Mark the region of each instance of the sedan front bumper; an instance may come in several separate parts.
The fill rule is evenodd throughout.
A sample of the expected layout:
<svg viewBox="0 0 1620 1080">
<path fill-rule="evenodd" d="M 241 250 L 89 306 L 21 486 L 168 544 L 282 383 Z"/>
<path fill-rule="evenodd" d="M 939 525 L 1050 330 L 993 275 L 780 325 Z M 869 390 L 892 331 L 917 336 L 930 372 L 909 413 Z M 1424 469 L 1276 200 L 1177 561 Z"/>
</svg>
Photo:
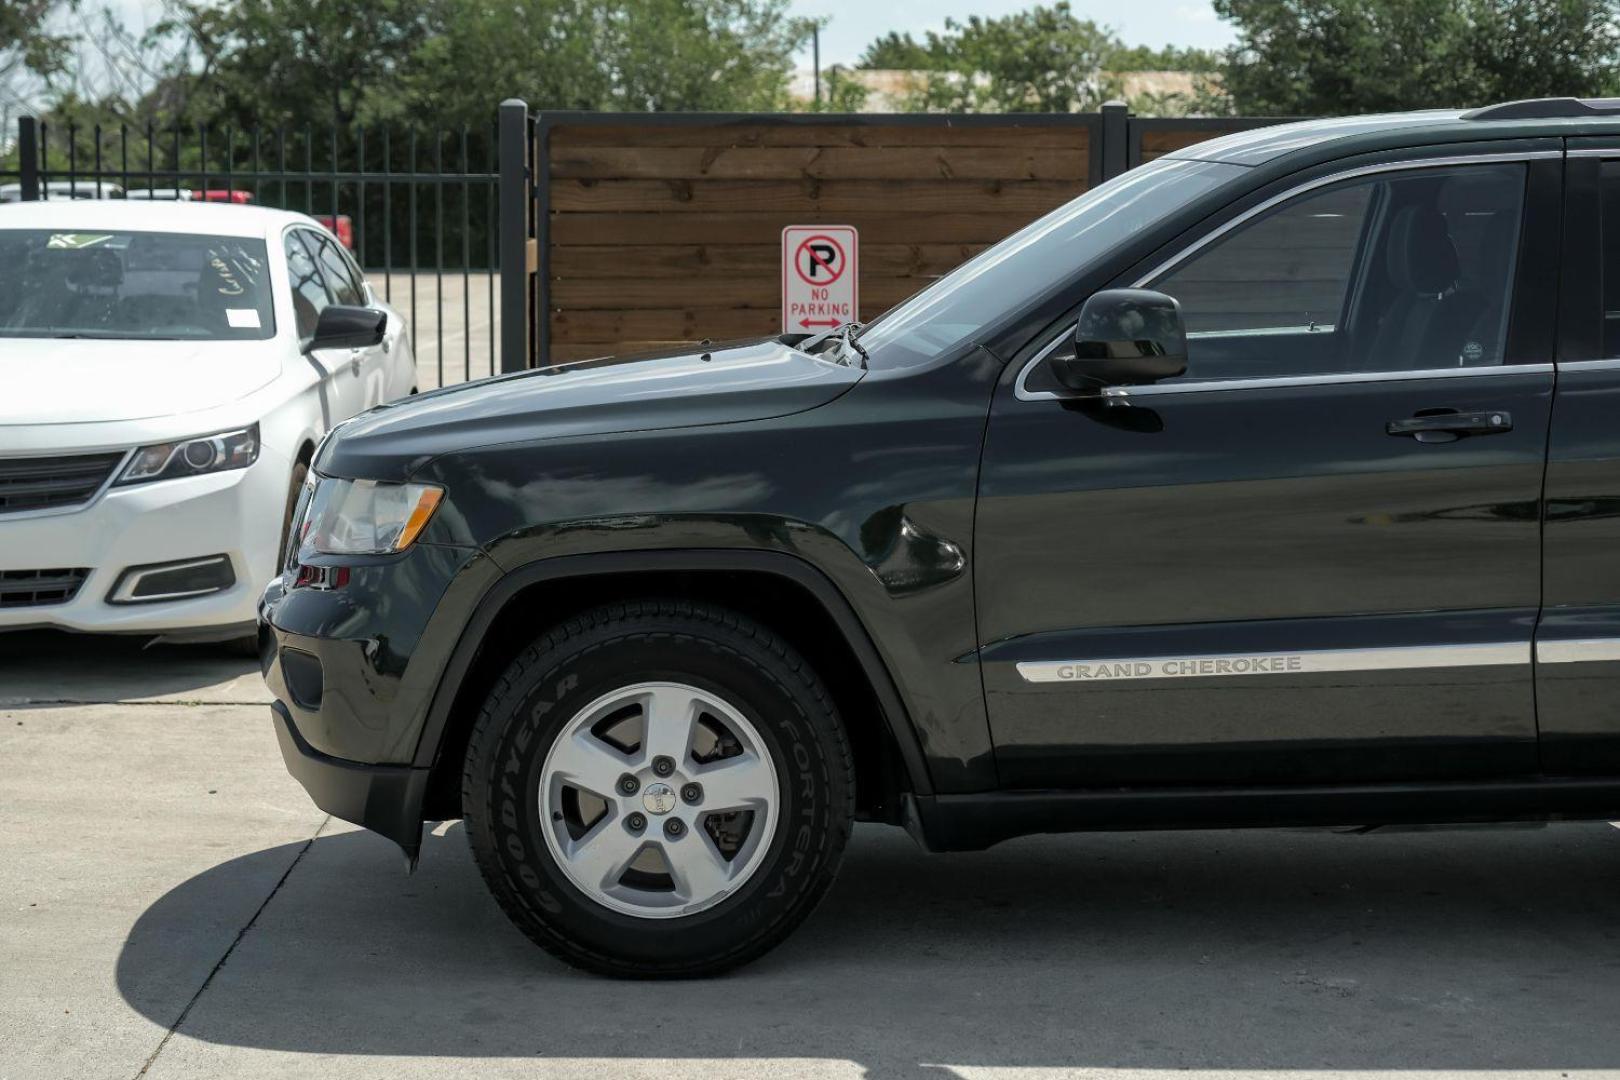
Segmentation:
<svg viewBox="0 0 1620 1080">
<path fill-rule="evenodd" d="M 274 571 L 280 546 L 291 462 L 265 447 L 255 463 L 244 469 L 109 488 L 86 506 L 62 512 L 0 516 L 0 571 L 20 575 L 33 571 L 87 570 L 71 600 L 0 607 L 0 630 L 40 627 L 95 632 L 211 635 L 225 637 L 252 633 L 259 590 Z M 220 556 L 228 556 L 235 584 L 207 595 L 134 603 L 109 602 L 122 573 L 130 568 Z"/>
</svg>

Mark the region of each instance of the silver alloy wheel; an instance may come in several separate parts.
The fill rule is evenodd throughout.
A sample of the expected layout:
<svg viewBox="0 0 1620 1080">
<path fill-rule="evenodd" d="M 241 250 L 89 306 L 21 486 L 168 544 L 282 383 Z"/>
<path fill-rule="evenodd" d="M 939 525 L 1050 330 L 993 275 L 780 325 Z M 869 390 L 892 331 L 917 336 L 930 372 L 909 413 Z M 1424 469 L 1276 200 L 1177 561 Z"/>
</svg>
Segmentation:
<svg viewBox="0 0 1620 1080">
<path fill-rule="evenodd" d="M 754 873 L 763 860 L 778 820 L 779 790 L 775 764 L 754 726 L 738 709 L 709 691 L 679 683 L 649 682 L 619 688 L 591 702 L 567 723 L 543 761 L 538 792 L 540 816 L 548 848 L 569 879 L 591 899 L 618 912 L 646 918 L 671 918 L 697 913 L 726 899 Z"/>
</svg>

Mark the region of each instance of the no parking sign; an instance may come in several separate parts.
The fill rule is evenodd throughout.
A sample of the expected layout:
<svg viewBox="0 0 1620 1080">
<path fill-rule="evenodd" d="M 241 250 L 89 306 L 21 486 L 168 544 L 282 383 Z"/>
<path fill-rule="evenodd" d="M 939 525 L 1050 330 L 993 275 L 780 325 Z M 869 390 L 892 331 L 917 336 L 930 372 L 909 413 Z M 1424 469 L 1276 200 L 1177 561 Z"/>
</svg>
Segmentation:
<svg viewBox="0 0 1620 1080">
<path fill-rule="evenodd" d="M 858 239 L 856 229 L 850 226 L 800 225 L 785 227 L 782 233 L 782 326 L 785 333 L 816 333 L 858 319 Z"/>
</svg>

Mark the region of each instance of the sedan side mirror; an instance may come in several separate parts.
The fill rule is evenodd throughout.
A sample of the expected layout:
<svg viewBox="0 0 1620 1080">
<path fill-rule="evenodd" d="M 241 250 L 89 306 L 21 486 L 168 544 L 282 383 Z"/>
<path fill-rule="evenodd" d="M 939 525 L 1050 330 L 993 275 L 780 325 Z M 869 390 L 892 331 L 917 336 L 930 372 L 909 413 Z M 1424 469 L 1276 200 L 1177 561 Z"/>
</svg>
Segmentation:
<svg viewBox="0 0 1620 1080">
<path fill-rule="evenodd" d="M 329 305 L 319 313 L 314 335 L 308 346 L 308 351 L 327 349 L 372 347 L 381 343 L 385 336 L 387 318 L 386 313 L 372 308 L 338 305 Z"/>
<path fill-rule="evenodd" d="M 1109 289 L 1093 294 L 1081 309 L 1075 332 L 1074 353 L 1056 352 L 1049 360 L 1053 376 L 1063 387 L 1093 394 L 1109 386 L 1146 384 L 1183 374 L 1187 365 L 1186 335 L 1177 300 L 1165 294 L 1146 289 Z"/>
</svg>

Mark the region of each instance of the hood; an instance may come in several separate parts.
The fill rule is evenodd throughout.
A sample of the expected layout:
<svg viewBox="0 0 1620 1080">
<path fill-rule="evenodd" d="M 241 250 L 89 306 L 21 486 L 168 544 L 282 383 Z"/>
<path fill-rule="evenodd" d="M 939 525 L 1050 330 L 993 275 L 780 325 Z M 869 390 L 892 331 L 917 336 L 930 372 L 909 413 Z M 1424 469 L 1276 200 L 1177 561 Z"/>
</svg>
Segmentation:
<svg viewBox="0 0 1620 1080">
<path fill-rule="evenodd" d="M 433 457 L 477 446 L 770 419 L 809 410 L 835 399 L 859 381 L 864 371 L 812 356 L 773 340 L 719 345 L 702 352 L 633 355 L 485 379 L 405 399 L 370 411 L 341 426 L 327 442 L 315 467 L 324 474 L 353 478 L 402 479 Z"/>
<path fill-rule="evenodd" d="M 0 425 L 93 423 L 128 421 L 200 411 L 237 401 L 275 379 L 282 370 L 274 342 L 212 342 L 10 338 L 0 337 Z"/>
</svg>

